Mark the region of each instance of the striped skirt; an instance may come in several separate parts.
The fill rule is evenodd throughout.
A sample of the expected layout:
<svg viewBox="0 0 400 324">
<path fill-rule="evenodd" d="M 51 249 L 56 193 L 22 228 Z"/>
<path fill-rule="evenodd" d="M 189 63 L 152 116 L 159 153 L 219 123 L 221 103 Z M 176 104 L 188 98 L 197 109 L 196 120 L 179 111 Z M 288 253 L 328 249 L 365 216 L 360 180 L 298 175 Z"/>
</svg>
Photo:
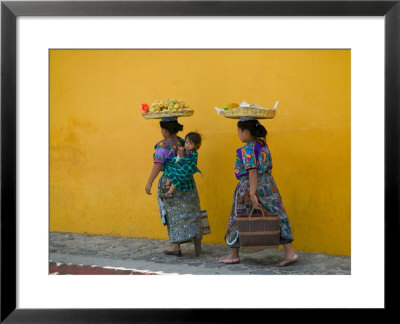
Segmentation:
<svg viewBox="0 0 400 324">
<path fill-rule="evenodd" d="M 289 221 L 282 203 L 281 197 L 273 177 L 268 174 L 258 174 L 257 192 L 259 197 L 260 204 L 269 212 L 280 215 L 281 224 L 280 228 L 281 232 L 280 243 L 283 244 L 291 243 L 293 241 L 293 237 Z M 234 191 L 232 207 L 224 238 L 227 244 L 232 248 L 239 248 L 240 246 L 239 235 L 236 222 L 236 215 L 241 214 L 249 214 L 252 207 L 250 196 L 250 189 L 249 178 L 244 176 L 240 180 Z"/>
<path fill-rule="evenodd" d="M 158 183 L 157 197 L 160 214 L 163 224 L 167 226 L 170 243 L 182 243 L 190 241 L 198 234 L 202 234 L 201 225 L 201 212 L 199 198 L 196 186 L 192 190 L 184 191 L 184 192 L 177 189 L 175 191 L 172 198 L 166 199 L 160 199 L 158 194 L 166 192 L 161 187 L 165 185 L 167 178 L 163 172 Z"/>
</svg>

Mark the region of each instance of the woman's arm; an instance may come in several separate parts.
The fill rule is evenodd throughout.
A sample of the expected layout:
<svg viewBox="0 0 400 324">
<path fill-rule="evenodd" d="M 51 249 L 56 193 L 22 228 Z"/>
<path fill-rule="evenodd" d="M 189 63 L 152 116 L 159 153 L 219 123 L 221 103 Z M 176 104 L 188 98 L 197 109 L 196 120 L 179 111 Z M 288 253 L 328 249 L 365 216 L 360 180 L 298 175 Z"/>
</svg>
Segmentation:
<svg viewBox="0 0 400 324">
<path fill-rule="evenodd" d="M 257 168 L 253 168 L 248 170 L 249 174 L 250 192 L 250 198 L 252 202 L 255 209 L 261 209 L 262 206 L 260 205 L 256 196 L 257 185 L 258 181 L 258 173 Z"/>
<path fill-rule="evenodd" d="M 146 186 L 145 189 L 146 193 L 150 195 L 151 195 L 150 189 L 151 191 L 152 184 L 154 180 L 157 176 L 161 170 L 162 166 L 162 163 L 155 162 L 152 169 L 151 173 Z"/>
</svg>

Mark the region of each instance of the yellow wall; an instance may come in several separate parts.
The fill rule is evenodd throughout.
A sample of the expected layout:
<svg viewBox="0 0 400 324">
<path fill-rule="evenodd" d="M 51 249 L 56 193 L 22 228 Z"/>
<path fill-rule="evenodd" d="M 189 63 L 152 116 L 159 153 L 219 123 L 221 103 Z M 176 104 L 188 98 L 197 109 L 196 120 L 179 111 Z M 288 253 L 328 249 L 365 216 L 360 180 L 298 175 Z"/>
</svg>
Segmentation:
<svg viewBox="0 0 400 324">
<path fill-rule="evenodd" d="M 50 230 L 54 231 L 168 239 L 167 232 L 161 223 L 155 196 L 157 179 L 153 185 L 153 196 L 146 195 L 144 189 L 152 167 L 153 144 L 162 139 L 158 120 L 144 120 L 138 109 L 139 103 L 174 97 L 181 98 L 195 109 L 194 117 L 179 119 L 185 125 L 181 136 L 190 131 L 199 131 L 203 136 L 203 144 L 199 152 L 199 167 L 204 175 L 195 174 L 202 208 L 207 209 L 212 233 L 204 237 L 204 243 L 224 244 L 223 238 L 232 202 L 233 191 L 237 182 L 234 176 L 233 169 L 236 148 L 242 145 L 237 136 L 236 121 L 218 116 L 213 106 L 221 107 L 227 103 L 245 101 L 270 108 L 279 99 L 277 115 L 274 119 L 261 121 L 269 132 L 267 138 L 273 158 L 273 175 L 281 193 L 294 235 L 293 247 L 299 251 L 350 255 L 350 58 L 350 50 L 50 50 Z"/>
</svg>

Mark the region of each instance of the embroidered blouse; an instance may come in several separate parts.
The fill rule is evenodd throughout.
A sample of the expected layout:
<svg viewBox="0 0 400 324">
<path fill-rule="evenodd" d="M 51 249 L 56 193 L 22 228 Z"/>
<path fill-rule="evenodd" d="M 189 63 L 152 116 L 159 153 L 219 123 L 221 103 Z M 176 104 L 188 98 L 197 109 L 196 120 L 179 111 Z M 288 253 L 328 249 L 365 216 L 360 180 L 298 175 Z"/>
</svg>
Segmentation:
<svg viewBox="0 0 400 324">
<path fill-rule="evenodd" d="M 173 160 L 177 155 L 177 151 L 180 146 L 184 146 L 185 142 L 181 137 L 179 137 L 175 140 L 167 139 L 162 140 L 159 142 L 154 146 L 155 152 L 153 156 L 153 162 L 156 163 L 162 163 L 163 165 L 163 169 L 161 170 L 164 170 L 164 165 L 167 160 Z"/>
<path fill-rule="evenodd" d="M 247 143 L 242 147 L 238 149 L 237 148 L 236 157 L 234 168 L 236 178 L 239 179 L 243 176 L 248 176 L 249 169 L 256 168 L 259 174 L 271 174 L 272 168 L 272 163 L 271 154 L 265 141 L 261 140 L 251 141 Z"/>
</svg>

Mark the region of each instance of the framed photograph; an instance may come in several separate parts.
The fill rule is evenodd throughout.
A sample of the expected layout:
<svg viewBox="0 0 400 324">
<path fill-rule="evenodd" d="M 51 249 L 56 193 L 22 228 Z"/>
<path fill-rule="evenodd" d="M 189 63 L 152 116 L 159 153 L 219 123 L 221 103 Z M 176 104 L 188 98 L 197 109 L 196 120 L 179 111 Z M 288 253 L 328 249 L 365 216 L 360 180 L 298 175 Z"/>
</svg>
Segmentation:
<svg viewBox="0 0 400 324">
<path fill-rule="evenodd" d="M 252 1 L 150 0 L 143 1 L 1 1 L 1 156 L 2 162 L 1 185 L 1 321 L 6 323 L 33 322 L 50 322 L 55 323 L 179 321 L 188 322 L 225 322 L 227 313 L 257 309 L 261 313 L 269 309 L 346 308 L 369 308 L 390 310 L 395 306 L 392 297 L 398 279 L 393 273 L 399 227 L 399 206 L 400 50 L 400 1 L 280 1 L 266 0 Z M 351 140 L 347 134 L 343 138 L 351 151 L 351 276 L 243 276 L 181 276 L 177 278 L 159 276 L 48 276 L 49 192 L 49 151 L 51 147 L 49 106 L 64 89 L 51 92 L 49 79 L 51 63 L 56 77 L 64 78 L 66 69 L 75 67 L 64 63 L 57 65 L 57 57 L 76 50 L 83 58 L 87 49 L 95 55 L 84 59 L 94 62 L 96 56 L 108 51 L 118 55 L 127 50 L 137 53 L 144 50 L 157 59 L 158 64 L 171 64 L 171 60 L 163 62 L 162 54 L 185 48 L 187 54 L 211 50 L 223 58 L 223 51 L 240 62 L 240 54 L 236 57 L 236 49 L 250 50 L 241 58 L 249 59 L 248 53 L 267 50 L 291 51 L 340 50 L 346 59 L 351 57 Z M 97 103 L 70 100 L 64 95 L 62 103 L 71 114 L 88 111 L 87 105 Z M 102 87 L 105 92 L 112 91 L 115 98 L 128 95 L 130 78 L 125 78 L 123 88 Z M 92 79 L 79 80 L 80 70 L 75 79 L 82 91 L 97 79 L 104 80 L 111 75 L 92 74 Z M 108 58 L 110 70 L 119 69 L 123 77 L 125 57 L 117 61 L 113 55 Z M 85 124 L 71 117 L 68 122 L 90 130 L 84 134 L 90 138 L 91 123 Z M 193 82 L 191 88 L 198 86 L 204 97 L 210 91 L 219 91 Z M 73 147 L 68 159 L 83 153 Z M 338 83 L 328 78 L 320 79 L 336 88 Z M 333 123 L 336 115 L 332 114 L 329 127 L 343 127 Z M 333 92 L 320 94 L 328 102 Z M 208 71 L 218 71 L 218 66 L 208 67 Z M 74 136 L 65 132 L 53 136 Z M 260 57 L 253 65 L 263 65 Z M 275 73 L 283 78 L 286 70 Z M 250 292 L 251 301 L 242 298 Z M 321 73 L 329 73 L 327 68 L 320 68 Z M 100 104 L 90 110 L 102 109 Z M 294 61 L 304 59 L 300 54 Z M 72 55 L 65 62 L 74 61 Z"/>
</svg>

